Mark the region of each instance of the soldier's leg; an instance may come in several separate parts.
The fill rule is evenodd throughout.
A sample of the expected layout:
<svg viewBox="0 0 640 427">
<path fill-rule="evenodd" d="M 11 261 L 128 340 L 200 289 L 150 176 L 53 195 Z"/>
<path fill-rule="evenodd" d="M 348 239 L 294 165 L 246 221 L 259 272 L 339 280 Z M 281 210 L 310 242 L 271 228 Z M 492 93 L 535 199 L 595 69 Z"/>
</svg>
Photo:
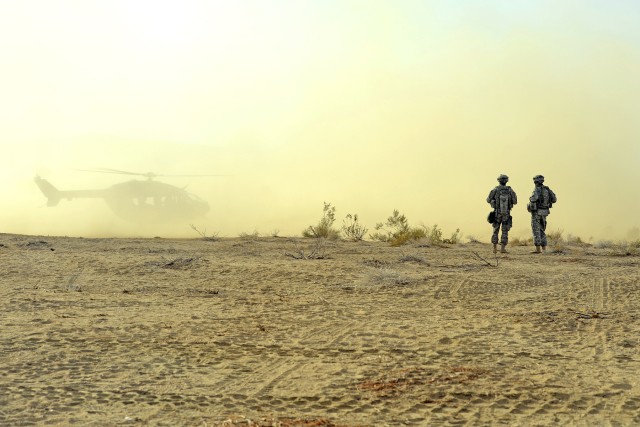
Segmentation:
<svg viewBox="0 0 640 427">
<path fill-rule="evenodd" d="M 538 246 L 540 245 L 539 236 L 539 226 L 537 218 L 537 215 L 534 213 L 532 213 L 531 218 L 532 236 L 534 245 Z"/>
<path fill-rule="evenodd" d="M 540 227 L 539 216 L 534 212 L 531 217 L 531 222 L 533 238 L 534 245 L 536 246 L 536 250 L 535 253 L 540 253 L 541 240 L 540 237 Z"/>
<path fill-rule="evenodd" d="M 493 254 L 497 253 L 497 249 L 498 235 L 500 227 L 500 223 L 496 220 L 497 221 L 492 224 L 493 228 L 493 233 L 491 239 L 491 241 L 493 245 Z"/>
<path fill-rule="evenodd" d="M 539 216 L 540 220 L 539 222 L 540 226 L 539 225 L 540 231 L 540 243 L 542 247 L 543 251 L 546 250 L 547 243 L 546 228 L 547 224 L 546 215 L 542 215 L 544 216 Z"/>
<path fill-rule="evenodd" d="M 498 243 L 498 236 L 500 228 L 500 221 L 499 223 L 497 219 L 495 220 L 497 221 L 492 224 L 493 229 L 493 233 L 491 239 L 491 243 L 496 244 Z"/>
<path fill-rule="evenodd" d="M 511 220 L 508 218 L 504 219 L 503 219 L 502 225 L 501 244 L 501 253 L 506 253 L 506 247 L 508 243 L 508 234 L 511 227 Z"/>
<path fill-rule="evenodd" d="M 511 217 L 506 218 L 502 223 L 502 227 L 501 244 L 506 245 L 508 244 L 508 233 L 512 226 L 512 222 Z"/>
</svg>

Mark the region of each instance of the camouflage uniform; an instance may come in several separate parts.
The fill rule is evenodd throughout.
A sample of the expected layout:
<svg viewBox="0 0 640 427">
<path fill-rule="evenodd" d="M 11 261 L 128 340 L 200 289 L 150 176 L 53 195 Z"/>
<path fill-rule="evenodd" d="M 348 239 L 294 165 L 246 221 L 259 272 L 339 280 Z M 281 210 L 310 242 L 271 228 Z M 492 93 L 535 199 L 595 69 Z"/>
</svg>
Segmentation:
<svg viewBox="0 0 640 427">
<path fill-rule="evenodd" d="M 544 179 L 543 175 L 537 175 L 533 178 L 535 187 L 526 209 L 532 214 L 531 222 L 534 244 L 536 248 L 535 254 L 546 250 L 547 242 L 546 232 L 547 221 L 547 217 L 550 213 L 550 209 L 557 200 L 555 193 L 548 187 L 543 185 Z"/>
<path fill-rule="evenodd" d="M 492 224 L 493 230 L 491 241 L 494 246 L 494 253 L 497 252 L 498 237 L 500 229 L 502 229 L 502 233 L 500 241 L 501 245 L 501 252 L 506 252 L 505 248 L 508 242 L 508 233 L 512 225 L 512 218 L 510 214 L 513 205 L 517 204 L 517 198 L 516 194 L 511 187 L 506 185 L 509 176 L 503 175 L 498 176 L 499 185 L 490 191 L 487 201 L 494 210 L 495 218 Z"/>
</svg>

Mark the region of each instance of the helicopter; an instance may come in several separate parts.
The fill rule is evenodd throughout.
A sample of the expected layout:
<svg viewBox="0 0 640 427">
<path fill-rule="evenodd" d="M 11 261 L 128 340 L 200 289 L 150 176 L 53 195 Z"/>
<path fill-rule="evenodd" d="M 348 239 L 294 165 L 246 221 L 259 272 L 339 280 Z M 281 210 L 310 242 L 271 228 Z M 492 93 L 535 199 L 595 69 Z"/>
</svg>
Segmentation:
<svg viewBox="0 0 640 427">
<path fill-rule="evenodd" d="M 178 177 L 211 176 L 213 175 L 159 175 L 151 172 L 139 173 L 113 169 L 106 169 L 102 168 L 82 171 L 141 176 L 147 180 L 135 179 L 113 185 L 103 189 L 77 190 L 59 190 L 48 181 L 37 175 L 34 179 L 35 183 L 47 198 L 47 207 L 57 206 L 62 199 L 71 200 L 81 198 L 102 198 L 117 216 L 128 221 L 140 223 L 162 223 L 179 222 L 200 217 L 209 212 L 209 204 L 194 194 L 188 192 L 184 189 L 163 182 L 155 181 L 154 178 L 167 176 Z"/>
</svg>

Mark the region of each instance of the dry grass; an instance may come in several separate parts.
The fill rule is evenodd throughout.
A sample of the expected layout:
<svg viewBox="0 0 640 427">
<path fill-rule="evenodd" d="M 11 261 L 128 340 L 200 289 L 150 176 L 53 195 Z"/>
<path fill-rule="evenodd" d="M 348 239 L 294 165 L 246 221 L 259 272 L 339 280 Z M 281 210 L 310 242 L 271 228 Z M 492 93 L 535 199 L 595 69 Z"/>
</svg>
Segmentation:
<svg viewBox="0 0 640 427">
<path fill-rule="evenodd" d="M 294 242 L 294 246 L 292 249 L 285 251 L 284 255 L 292 258 L 302 260 L 319 259 L 326 259 L 330 258 L 327 249 L 327 239 L 323 238 L 317 238 L 309 245 L 305 247 L 301 246 L 298 242 Z"/>
</svg>

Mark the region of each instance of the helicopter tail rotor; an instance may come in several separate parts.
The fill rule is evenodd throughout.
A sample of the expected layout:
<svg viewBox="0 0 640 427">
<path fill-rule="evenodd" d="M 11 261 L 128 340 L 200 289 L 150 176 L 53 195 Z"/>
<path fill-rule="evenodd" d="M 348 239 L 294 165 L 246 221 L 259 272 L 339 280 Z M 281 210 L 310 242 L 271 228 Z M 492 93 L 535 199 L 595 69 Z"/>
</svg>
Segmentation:
<svg viewBox="0 0 640 427">
<path fill-rule="evenodd" d="M 60 202 L 61 196 L 61 192 L 50 183 L 46 180 L 38 176 L 33 179 L 42 192 L 47 198 L 47 206 L 52 207 L 50 206 L 55 206 Z"/>
</svg>

